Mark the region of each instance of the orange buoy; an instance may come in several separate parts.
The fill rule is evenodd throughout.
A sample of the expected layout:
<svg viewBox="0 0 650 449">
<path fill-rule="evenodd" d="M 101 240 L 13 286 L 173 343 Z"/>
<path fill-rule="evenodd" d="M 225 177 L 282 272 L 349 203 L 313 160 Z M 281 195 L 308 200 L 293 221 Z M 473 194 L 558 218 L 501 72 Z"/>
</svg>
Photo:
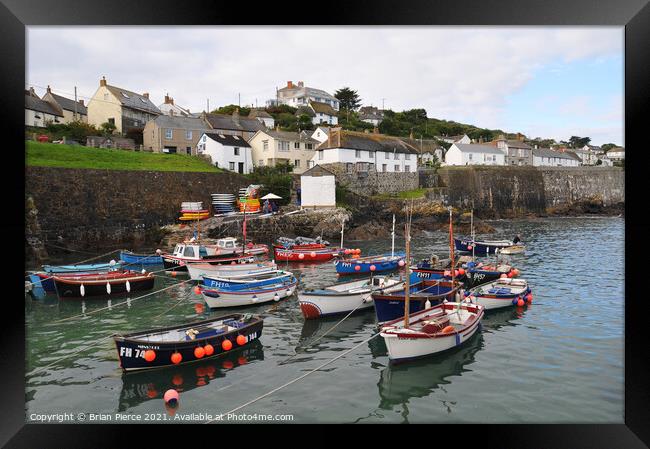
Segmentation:
<svg viewBox="0 0 650 449">
<path fill-rule="evenodd" d="M 172 277 L 176 277 L 177 276 L 177 272 L 175 271 L 171 271 L 170 274 Z"/>
<path fill-rule="evenodd" d="M 374 265 L 370 265 L 369 270 L 370 268 L 370 271 L 374 272 L 376 270 L 376 266 L 373 264 Z"/>
<path fill-rule="evenodd" d="M 465 270 L 462 268 L 461 268 L 457 270 L 458 272 L 458 274 L 463 275 L 465 274 Z"/>
<path fill-rule="evenodd" d="M 529 304 L 532 303 L 533 297 L 532 293 L 528 293 L 530 294 L 526 295 L 526 299 Z"/>
<path fill-rule="evenodd" d="M 511 271 L 507 273 L 507 277 L 510 278 L 512 278 L 514 275 L 515 274 Z"/>
<path fill-rule="evenodd" d="M 195 357 L 200 359 L 201 358 L 205 355 L 205 351 L 202 346 L 197 346 L 199 347 L 195 348 L 194 353 Z"/>
<path fill-rule="evenodd" d="M 344 252 L 345 255 L 349 255 L 351 253 L 350 249 L 345 249 Z"/>
<path fill-rule="evenodd" d="M 314 251 L 313 250 L 310 254 L 312 258 L 315 258 L 316 256 L 316 252 Z"/>
<path fill-rule="evenodd" d="M 503 272 L 500 276 L 500 278 L 507 278 L 508 276 L 504 273 Z"/>
<path fill-rule="evenodd" d="M 198 303 L 194 305 L 195 312 L 198 314 L 200 314 L 204 312 L 204 308 L 203 304 L 200 304 Z"/>
<path fill-rule="evenodd" d="M 520 273 L 518 269 L 514 268 L 511 270 L 513 274 L 513 276 L 518 276 Z"/>
<path fill-rule="evenodd" d="M 248 341 L 246 336 L 242 335 L 238 335 L 236 339 L 237 344 L 241 346 L 245 345 L 247 342 Z"/>
<path fill-rule="evenodd" d="M 165 403 L 169 404 L 173 404 L 179 401 L 179 393 L 174 389 L 170 389 L 166 391 L 164 395 L 164 399 Z"/>
<path fill-rule="evenodd" d="M 203 347 L 206 356 L 211 356 L 214 352 L 214 348 L 212 345 L 208 344 Z"/>
<path fill-rule="evenodd" d="M 356 270 L 354 271 L 360 271 L 361 269 L 360 265 L 355 265 L 354 269 Z"/>
<path fill-rule="evenodd" d="M 222 363 L 222 367 L 226 369 L 232 369 L 234 366 L 233 362 L 230 360 L 226 360 Z"/>
<path fill-rule="evenodd" d="M 517 302 L 517 306 L 522 307 L 523 307 L 525 303 L 523 299 L 520 298 Z"/>
<path fill-rule="evenodd" d="M 222 346 L 221 344 L 223 350 L 226 351 L 232 349 L 232 342 L 229 340 L 225 339 L 224 341 L 223 339 Z"/>
<path fill-rule="evenodd" d="M 179 364 L 182 360 L 182 356 L 179 352 L 175 352 L 171 355 L 171 359 L 172 363 L 177 364 Z"/>
<path fill-rule="evenodd" d="M 148 349 L 150 350 L 146 350 L 144 354 L 144 357 L 147 362 L 151 362 L 156 359 L 156 354 L 154 350 Z"/>
<path fill-rule="evenodd" d="M 305 257 L 303 253 L 299 253 L 301 254 L 298 254 L 298 258 L 302 260 Z"/>
<path fill-rule="evenodd" d="M 362 253 L 360 252 L 362 251 L 358 248 L 356 248 L 355 252 L 358 254 Z"/>
<path fill-rule="evenodd" d="M 453 326 L 449 325 L 444 328 L 443 328 L 441 332 L 444 334 L 446 334 L 451 333 L 455 331 L 455 328 Z"/>
<path fill-rule="evenodd" d="M 194 287 L 194 292 L 196 295 L 200 295 L 201 291 L 200 287 L 198 285 Z"/>
</svg>

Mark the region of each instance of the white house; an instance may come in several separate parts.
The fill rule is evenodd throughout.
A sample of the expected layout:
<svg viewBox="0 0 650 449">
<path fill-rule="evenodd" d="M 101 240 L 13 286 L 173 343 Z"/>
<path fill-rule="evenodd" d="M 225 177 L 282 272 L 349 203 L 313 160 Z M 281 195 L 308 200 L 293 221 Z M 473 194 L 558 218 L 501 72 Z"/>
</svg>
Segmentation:
<svg viewBox="0 0 650 449">
<path fill-rule="evenodd" d="M 624 159 L 625 159 L 625 149 L 622 147 L 616 147 L 609 149 L 606 154 L 608 158 L 612 161 L 620 161 Z"/>
<path fill-rule="evenodd" d="M 319 142 L 302 133 L 273 130 L 260 130 L 249 139 L 248 142 L 252 148 L 252 153 L 255 166 L 275 166 L 281 163 L 288 163 L 293 165 L 293 173 L 299 174 L 312 167 L 310 162 L 314 154 L 314 150 Z"/>
<path fill-rule="evenodd" d="M 336 207 L 336 181 L 334 173 L 333 173 L 318 165 L 316 165 L 305 172 L 300 176 L 301 199 L 301 207 L 306 208 L 331 208 Z"/>
<path fill-rule="evenodd" d="M 316 153 L 312 159 L 312 165 L 323 164 L 343 164 L 346 173 L 365 172 L 375 170 L 379 172 L 417 172 L 418 150 L 397 137 L 388 136 L 375 133 L 370 133 L 347 131 L 340 128 L 331 128 L 328 139 L 316 148 Z"/>
<path fill-rule="evenodd" d="M 318 126 L 313 132 L 311 136 L 312 139 L 316 140 L 321 143 L 327 140 L 329 135 L 329 128 L 324 126 Z"/>
<path fill-rule="evenodd" d="M 286 104 L 292 107 L 308 106 L 310 102 L 325 103 L 332 107 L 335 111 L 339 111 L 339 100 L 327 92 L 323 90 L 309 87 L 305 87 L 302 81 L 294 85 L 292 81 L 288 81 L 286 87 L 277 90 L 275 101 L 269 101 L 270 104 Z"/>
<path fill-rule="evenodd" d="M 63 123 L 64 119 L 63 112 L 50 103 L 39 98 L 32 87 L 28 90 L 25 90 L 25 126 L 42 127 L 46 127 L 50 123 Z"/>
<path fill-rule="evenodd" d="M 548 148 L 533 148 L 533 166 L 552 166 L 575 167 L 579 166 L 582 162 L 581 158 L 574 153 L 567 151 L 562 152 L 560 151 L 554 151 Z"/>
<path fill-rule="evenodd" d="M 482 144 L 467 144 L 453 143 L 445 154 L 445 161 L 446 165 L 505 165 L 505 154 L 494 146 Z"/>
<path fill-rule="evenodd" d="M 158 108 L 164 115 L 175 116 L 191 117 L 192 115 L 188 109 L 183 108 L 179 106 L 174 103 L 174 99 L 170 97 L 167 93 L 164 98 L 164 103 L 157 106 Z"/>
<path fill-rule="evenodd" d="M 375 126 L 379 126 L 379 125 L 383 120 L 383 116 L 384 116 L 383 112 L 376 107 L 370 106 L 364 106 L 359 109 L 359 119 L 364 122 L 369 123 Z"/>
<path fill-rule="evenodd" d="M 269 129 L 273 129 L 275 126 L 275 122 L 273 117 L 267 112 L 262 109 L 254 109 L 249 112 L 248 118 L 254 118 L 258 120 L 262 123 Z"/>
<path fill-rule="evenodd" d="M 337 111 L 330 106 L 330 104 L 310 101 L 308 105 L 299 107 L 296 112 L 296 116 L 307 115 L 311 118 L 312 124 L 317 125 L 323 124 L 334 125 L 338 125 L 338 120 Z"/>
<path fill-rule="evenodd" d="M 213 164 L 218 167 L 231 171 L 243 174 L 248 174 L 252 172 L 253 166 L 252 154 L 250 145 L 240 136 L 214 133 L 203 133 L 200 138 L 197 145 L 197 154 L 209 155 Z"/>
<path fill-rule="evenodd" d="M 463 135 L 447 136 L 437 136 L 436 138 L 439 140 L 449 143 L 454 144 L 454 143 L 467 144 L 471 144 L 471 139 L 465 134 L 461 134 Z"/>
</svg>

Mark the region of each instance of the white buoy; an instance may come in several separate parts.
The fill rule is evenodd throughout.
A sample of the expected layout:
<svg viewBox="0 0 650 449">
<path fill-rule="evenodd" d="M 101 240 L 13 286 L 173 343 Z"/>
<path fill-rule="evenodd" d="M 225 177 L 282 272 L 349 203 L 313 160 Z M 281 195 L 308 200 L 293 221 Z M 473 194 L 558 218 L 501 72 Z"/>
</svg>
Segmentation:
<svg viewBox="0 0 650 449">
<path fill-rule="evenodd" d="M 130 292 L 131 290 L 130 283 L 127 279 L 126 284 L 126 288 L 127 292 Z"/>
<path fill-rule="evenodd" d="M 162 253 L 163 252 L 159 249 L 156 249 L 156 253 L 157 255 L 161 255 Z"/>
<path fill-rule="evenodd" d="M 253 303 L 256 303 L 258 299 L 256 295 L 252 295 L 254 296 L 251 298 Z"/>
<path fill-rule="evenodd" d="M 116 265 L 116 261 L 113 259 L 108 263 L 112 266 Z"/>
<path fill-rule="evenodd" d="M 431 304 L 428 298 L 425 303 L 425 309 L 427 309 L 431 308 Z"/>
<path fill-rule="evenodd" d="M 146 269 L 143 268 L 141 272 L 143 274 L 147 273 L 146 272 Z"/>
<path fill-rule="evenodd" d="M 82 284 L 81 283 L 80 289 L 80 293 L 83 298 L 85 295 L 85 286 Z"/>
<path fill-rule="evenodd" d="M 109 295 L 111 292 L 111 287 L 109 282 L 107 282 L 106 286 L 106 290 Z"/>
<path fill-rule="evenodd" d="M 276 293 L 274 296 L 274 301 L 279 301 L 280 298 L 278 294 Z"/>
<path fill-rule="evenodd" d="M 289 289 L 287 289 L 286 294 L 288 296 L 290 296 L 292 293 L 293 292 Z"/>
</svg>

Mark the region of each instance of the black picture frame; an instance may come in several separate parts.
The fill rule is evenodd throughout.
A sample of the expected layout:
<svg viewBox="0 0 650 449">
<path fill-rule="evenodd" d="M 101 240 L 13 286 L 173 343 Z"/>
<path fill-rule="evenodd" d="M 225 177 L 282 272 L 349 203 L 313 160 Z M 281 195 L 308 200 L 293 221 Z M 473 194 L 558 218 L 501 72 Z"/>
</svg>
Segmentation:
<svg viewBox="0 0 650 449">
<path fill-rule="evenodd" d="M 569 3 L 563 0 L 452 1 L 362 1 L 354 2 L 336 1 L 313 3 L 310 14 L 306 4 L 160 0 L 154 1 L 48 1 L 2 0 L 0 14 L 3 33 L 2 84 L 5 102 L 1 112 L 6 129 L 4 150 L 17 156 L 4 171 L 5 207 L 12 211 L 24 211 L 24 172 L 19 169 L 23 155 L 17 150 L 25 144 L 23 130 L 25 66 L 25 25 L 232 25 L 236 24 L 355 25 L 614 25 L 625 26 L 625 146 L 631 148 L 626 166 L 626 209 L 625 344 L 625 423 L 619 424 L 453 426 L 419 432 L 421 438 L 413 442 L 411 430 L 399 432 L 384 427 L 379 434 L 385 445 L 387 436 L 405 437 L 409 444 L 479 444 L 491 447 L 552 447 L 629 448 L 646 447 L 650 439 L 650 399 L 647 363 L 649 356 L 647 331 L 648 301 L 644 294 L 643 256 L 650 224 L 641 196 L 646 190 L 642 170 L 647 169 L 647 153 L 642 141 L 646 134 L 642 121 L 650 117 L 650 84 L 647 77 L 650 64 L 650 7 L 647 0 L 577 0 Z M 148 435 L 161 434 L 168 444 L 179 438 L 186 443 L 193 437 L 203 439 L 206 431 L 173 427 L 174 432 L 143 431 L 142 426 L 90 425 L 25 425 L 25 400 L 24 377 L 25 356 L 24 305 L 21 301 L 23 266 L 12 254 L 4 265 L 10 291 L 5 297 L 3 325 L 0 329 L 0 368 L 3 375 L 2 418 L 0 422 L 0 443 L 12 447 L 108 447 L 152 443 Z M 0 226 L 12 249 L 20 244 L 15 236 L 24 231 L 24 213 L 7 213 Z M 218 429 L 222 436 L 215 444 L 238 444 L 244 441 L 240 431 Z M 266 426 L 263 438 L 273 438 L 276 431 L 282 445 L 288 436 L 281 426 Z M 344 441 L 336 432 L 319 432 L 318 440 Z M 594 264 L 603 255 L 594 250 Z"/>
</svg>

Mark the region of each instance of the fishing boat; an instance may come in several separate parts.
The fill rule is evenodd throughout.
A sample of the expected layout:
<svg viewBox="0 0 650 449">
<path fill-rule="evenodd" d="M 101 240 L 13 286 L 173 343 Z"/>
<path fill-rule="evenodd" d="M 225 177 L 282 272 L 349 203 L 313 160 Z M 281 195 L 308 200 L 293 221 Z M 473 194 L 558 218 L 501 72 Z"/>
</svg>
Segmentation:
<svg viewBox="0 0 650 449">
<path fill-rule="evenodd" d="M 506 240 L 488 240 L 478 241 L 471 238 L 455 238 L 454 240 L 455 246 L 458 251 L 468 252 L 483 256 L 491 254 L 495 254 L 502 249 L 514 246 L 516 244 L 512 241 Z"/>
<path fill-rule="evenodd" d="M 278 245 L 274 245 L 274 258 L 276 262 L 319 262 L 328 261 L 345 254 L 345 249 L 337 248 L 303 249 L 286 249 L 283 247 Z"/>
<path fill-rule="evenodd" d="M 445 302 L 411 315 L 406 324 L 404 318 L 399 318 L 385 324 L 381 327 L 380 334 L 386 345 L 390 362 L 401 362 L 439 353 L 461 345 L 472 337 L 480 327 L 480 322 L 484 315 L 484 306 L 477 304 Z"/>
<path fill-rule="evenodd" d="M 275 270 L 269 272 L 254 274 L 245 274 L 235 275 L 228 277 L 212 277 L 204 276 L 199 286 L 209 289 L 213 289 L 217 288 L 226 291 L 236 291 L 257 288 L 262 288 L 284 282 L 294 277 L 291 272 L 280 270 Z"/>
<path fill-rule="evenodd" d="M 269 252 L 268 246 L 264 244 L 258 244 L 248 243 L 245 247 L 237 242 L 237 239 L 233 237 L 225 237 L 217 240 L 216 244 L 204 244 L 207 250 L 209 255 L 218 255 L 223 256 L 239 254 L 246 252 L 250 255 L 256 255 L 265 254 Z"/>
<path fill-rule="evenodd" d="M 319 236 L 315 239 L 304 237 L 299 236 L 294 239 L 285 237 L 281 237 L 277 239 L 276 245 L 285 249 L 297 249 L 295 250 L 304 249 L 308 250 L 315 249 L 322 249 L 327 247 L 331 244 L 327 241 L 323 241 Z"/>
<path fill-rule="evenodd" d="M 376 256 L 369 256 L 357 258 L 338 260 L 334 262 L 336 270 L 339 275 L 362 274 L 366 274 L 396 270 L 405 264 L 405 253 L 396 253 L 392 255 L 387 254 Z"/>
<path fill-rule="evenodd" d="M 411 314 L 410 309 L 410 276 L 408 276 L 405 287 L 405 298 L 403 312 L 404 316 L 388 322 L 381 326 L 379 335 L 383 338 L 387 348 L 390 362 L 399 362 L 431 355 L 459 346 L 472 337 L 480 326 L 480 322 L 484 314 L 484 307 L 478 304 L 454 302 L 444 302 Z M 410 218 L 407 223 L 405 232 L 407 257 L 410 257 Z M 450 259 L 454 261 L 453 252 L 453 241 L 452 212 L 450 207 Z M 407 274 L 411 270 L 407 267 Z"/>
<path fill-rule="evenodd" d="M 320 317 L 350 312 L 354 310 L 363 310 L 373 307 L 372 293 L 377 291 L 390 292 L 402 288 L 404 281 L 398 277 L 376 276 L 369 279 L 356 280 L 343 283 L 338 283 L 318 290 L 308 289 L 299 293 L 298 298 L 303 316 L 307 319 L 320 318 Z"/>
<path fill-rule="evenodd" d="M 415 313 L 440 303 L 445 300 L 450 301 L 454 301 L 462 286 L 460 282 L 456 280 L 437 279 L 425 280 L 417 278 L 417 273 L 411 273 L 411 280 L 417 280 L 410 283 L 408 291 L 409 301 L 409 313 Z M 404 310 L 406 298 L 406 286 L 391 292 L 377 292 L 372 294 L 378 323 L 381 324 L 404 316 Z"/>
<path fill-rule="evenodd" d="M 83 273 L 105 271 L 122 268 L 122 264 L 113 260 L 107 263 L 86 264 L 68 265 L 43 265 L 42 267 L 45 272 L 50 274 L 59 273 Z"/>
<path fill-rule="evenodd" d="M 120 251 L 120 260 L 126 264 L 131 265 L 163 265 L 162 257 L 158 254 L 138 254 L 127 250 Z"/>
<path fill-rule="evenodd" d="M 61 297 L 84 297 L 89 296 L 112 295 L 137 291 L 149 290 L 153 288 L 155 279 L 154 274 L 150 272 L 141 272 L 128 270 L 103 273 L 83 273 L 75 275 L 70 275 L 62 276 L 54 275 L 53 278 L 57 294 Z"/>
<path fill-rule="evenodd" d="M 466 292 L 467 298 L 473 303 L 480 304 L 487 310 L 489 310 L 518 305 L 522 306 L 526 303 L 532 303 L 532 292 L 526 280 L 522 279 L 501 278 L 491 282 L 477 287 Z"/>
<path fill-rule="evenodd" d="M 465 278 L 463 282 L 464 282 L 466 288 L 469 289 L 491 282 L 503 277 L 512 278 L 519 276 L 519 270 L 507 264 L 487 264 L 472 262 L 468 262 L 464 271 Z"/>
<path fill-rule="evenodd" d="M 248 263 L 213 265 L 206 263 L 190 263 L 186 264 L 187 270 L 192 280 L 201 280 L 203 276 L 216 277 L 227 277 L 235 275 L 252 274 L 258 274 L 276 270 L 278 266 L 272 261 L 267 261 L 263 262 Z"/>
<path fill-rule="evenodd" d="M 278 301 L 283 298 L 291 296 L 295 292 L 298 281 L 295 277 L 291 277 L 275 284 L 267 285 L 261 288 L 248 288 L 230 291 L 219 288 L 215 288 L 199 287 L 203 298 L 210 308 L 220 308 L 253 305 L 274 301 Z"/>
<path fill-rule="evenodd" d="M 508 255 L 512 255 L 525 253 L 525 246 L 520 244 L 517 244 L 512 246 L 499 249 L 498 254 Z"/>
<path fill-rule="evenodd" d="M 200 262 L 214 265 L 240 263 L 251 263 L 255 262 L 255 257 L 249 253 L 230 255 L 231 256 L 216 255 L 205 246 L 201 244 L 193 242 L 186 242 L 177 244 L 172 254 L 164 253 L 162 255 L 164 268 L 179 271 L 187 271 L 186 264 L 194 262 Z"/>
<path fill-rule="evenodd" d="M 120 367 L 125 371 L 157 368 L 193 362 L 212 357 L 216 357 L 241 347 L 245 347 L 262 335 L 263 318 L 249 314 L 232 314 L 226 316 L 180 325 L 114 336 Z"/>
</svg>

